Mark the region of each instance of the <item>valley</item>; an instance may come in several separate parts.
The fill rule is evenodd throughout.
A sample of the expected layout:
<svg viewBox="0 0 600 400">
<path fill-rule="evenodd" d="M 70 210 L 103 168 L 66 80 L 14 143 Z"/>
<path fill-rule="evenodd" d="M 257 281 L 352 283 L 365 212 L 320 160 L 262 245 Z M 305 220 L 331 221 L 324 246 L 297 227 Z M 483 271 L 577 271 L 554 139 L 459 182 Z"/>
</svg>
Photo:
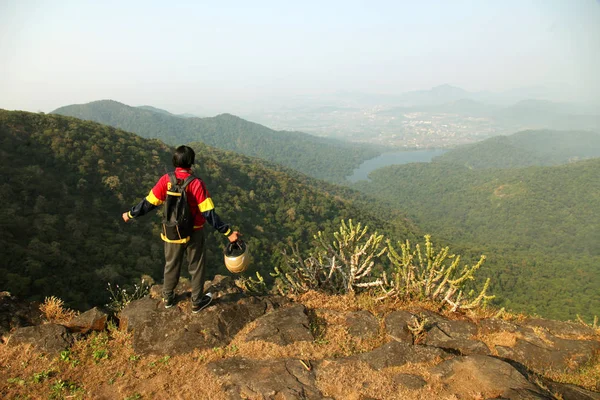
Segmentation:
<svg viewBox="0 0 600 400">
<path fill-rule="evenodd" d="M 88 306 L 102 301 L 108 281 L 130 286 L 144 274 L 160 279 L 162 258 L 156 237 L 158 218 L 141 221 L 129 231 L 108 215 L 118 215 L 137 201 L 159 176 L 170 168 L 168 143 L 188 139 L 199 155 L 196 168 L 214 194 L 220 213 L 247 234 L 256 255 L 252 273 L 258 272 L 270 282 L 270 272 L 282 262 L 282 250 L 291 243 L 298 243 L 303 251 L 310 250 L 313 235 L 322 230 L 331 232 L 344 219 L 354 219 L 384 234 L 393 241 L 415 240 L 431 233 L 436 243 L 463 254 L 465 262 L 473 262 L 483 253 L 489 258 L 481 272 L 482 278 L 492 277 L 490 291 L 497 296 L 494 305 L 554 318 L 573 319 L 577 314 L 590 320 L 600 307 L 597 267 L 600 255 L 598 231 L 600 209 L 597 178 L 599 147 L 598 134 L 582 131 L 528 131 L 492 138 L 448 151 L 428 162 L 389 166 L 371 172 L 369 181 L 349 182 L 340 187 L 308 176 L 315 167 L 310 163 L 296 163 L 293 170 L 275 161 L 307 146 L 313 146 L 317 139 L 308 135 L 295 137 L 295 150 L 284 146 L 287 133 L 269 130 L 230 116 L 225 121 L 238 121 L 235 130 L 219 123 L 204 134 L 181 136 L 181 121 L 192 121 L 199 130 L 205 119 L 166 116 L 156 111 L 138 110 L 118 103 L 104 103 L 103 119 L 119 123 L 134 123 L 119 115 L 137 115 L 136 127 L 155 139 L 148 139 L 104 125 L 69 117 L 2 111 L 3 149 L 15 148 L 14 156 L 5 151 L 3 174 L 16 177 L 13 185 L 2 185 L 2 195 L 8 205 L 1 219 L 5 228 L 1 244 L 6 250 L 2 284 L 24 297 L 39 298 L 46 293 L 62 296 L 70 305 Z M 330 157 L 323 155 L 335 147 L 322 146 L 312 157 L 319 158 L 323 170 L 343 172 L 378 153 L 359 152 L 341 169 L 336 160 L 347 158 L 349 147 L 341 147 Z M 255 157 L 248 158 L 233 151 L 209 146 L 203 138 L 224 147 L 221 132 L 225 132 L 229 143 L 242 143 L 242 137 L 249 137 Z M 210 256 L 218 270 L 219 235 L 209 234 Z M 82 254 L 72 243 L 75 237 L 84 237 Z M 75 279 L 82 291 L 69 291 Z M 20 202 L 13 202 L 16 192 L 26 197 Z M 269 153 L 268 162 L 255 156 Z M 99 212 L 86 215 L 89 205 Z M 52 277 L 43 274 L 52 265 Z M 76 276 L 71 271 L 84 265 Z M 21 186 L 33 180 L 34 186 Z M 60 227 L 67 220 L 67 231 Z"/>
</svg>

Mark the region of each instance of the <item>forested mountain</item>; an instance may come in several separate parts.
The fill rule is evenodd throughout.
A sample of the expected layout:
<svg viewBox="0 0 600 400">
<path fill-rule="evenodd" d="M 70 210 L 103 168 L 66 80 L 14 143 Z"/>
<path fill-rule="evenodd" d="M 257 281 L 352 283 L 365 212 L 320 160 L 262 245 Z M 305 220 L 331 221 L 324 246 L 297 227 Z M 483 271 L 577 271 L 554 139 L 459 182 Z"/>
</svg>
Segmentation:
<svg viewBox="0 0 600 400">
<path fill-rule="evenodd" d="M 7 179 L 0 185 L 0 197 L 4 206 L 0 209 L 0 289 L 25 298 L 40 300 L 49 295 L 61 297 L 72 307 L 84 308 L 107 301 L 106 283 L 126 285 L 146 273 L 161 282 L 163 262 L 162 243 L 158 235 L 160 219 L 157 215 L 146 216 L 125 225 L 120 215 L 145 196 L 160 176 L 172 169 L 171 158 L 174 149 L 157 140 L 150 140 L 110 127 L 69 117 L 0 110 L 1 175 Z M 337 229 L 341 219 L 357 217 L 364 223 L 400 239 L 413 237 L 403 217 L 380 208 L 362 206 L 356 193 L 309 178 L 284 168 L 197 143 L 192 145 L 197 150 L 197 164 L 194 169 L 205 181 L 221 217 L 243 233 L 251 249 L 253 261 L 249 274 L 260 271 L 266 278 L 281 256 L 280 251 L 289 239 L 307 247 L 313 234 L 320 230 Z M 223 237 L 207 226 L 209 273 L 226 273 L 222 259 Z M 385 216 L 385 221 L 375 216 L 376 211 Z"/>
<path fill-rule="evenodd" d="M 364 161 L 380 154 L 380 150 L 372 146 L 353 144 L 346 142 L 314 136 L 299 132 L 275 131 L 261 125 L 247 121 L 229 114 L 224 114 L 209 118 L 183 118 L 144 108 L 131 107 L 115 101 L 105 100 L 85 104 L 67 106 L 57 109 L 53 113 L 94 121 L 136 133 L 143 137 L 160 139 L 173 146 L 198 141 L 218 148 L 264 159 L 289 167 L 313 177 L 339 183 Z"/>
<path fill-rule="evenodd" d="M 600 157 L 600 134 L 592 132 L 576 131 L 528 130 L 516 133 L 512 135 L 495 137 L 476 143 L 459 147 L 435 158 L 433 162 L 452 163 L 461 165 L 471 168 L 514 168 L 530 166 L 544 166 L 557 165 L 588 158 Z"/>
<path fill-rule="evenodd" d="M 550 167 L 532 167 L 517 169 L 469 169 L 464 166 L 446 163 L 412 164 L 382 168 L 370 174 L 371 182 L 362 181 L 355 187 L 391 202 L 409 214 L 417 224 L 429 232 L 459 245 L 482 249 L 489 257 L 481 274 L 492 277 L 492 291 L 500 296 L 504 304 L 511 308 L 563 319 L 572 318 L 577 314 L 590 317 L 600 309 L 600 178 L 600 158 L 565 165 Z"/>
</svg>

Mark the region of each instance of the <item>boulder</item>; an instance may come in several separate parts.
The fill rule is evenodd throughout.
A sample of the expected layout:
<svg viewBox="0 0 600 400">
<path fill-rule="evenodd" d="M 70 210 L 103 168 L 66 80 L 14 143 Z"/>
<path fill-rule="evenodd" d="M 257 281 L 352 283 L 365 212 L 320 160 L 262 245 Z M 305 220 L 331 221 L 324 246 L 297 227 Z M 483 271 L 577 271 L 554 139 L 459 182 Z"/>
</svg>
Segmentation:
<svg viewBox="0 0 600 400">
<path fill-rule="evenodd" d="M 344 362 L 362 361 L 368 364 L 371 368 L 378 370 L 388 367 L 399 366 L 409 363 L 420 363 L 432 361 L 442 358 L 446 358 L 450 355 L 443 350 L 434 347 L 418 345 L 412 345 L 395 341 L 391 341 L 369 352 L 361 353 L 338 360 Z"/>
<path fill-rule="evenodd" d="M 533 328 L 540 328 L 544 329 L 554 336 L 581 337 L 593 337 L 598 335 L 593 328 L 577 323 L 570 322 L 549 320 L 538 318 L 528 318 L 521 324 Z"/>
<path fill-rule="evenodd" d="M 459 398 L 487 398 L 526 399 L 553 399 L 550 395 L 532 383 L 522 374 L 510 364 L 501 360 L 492 357 L 480 355 L 470 355 L 457 357 L 443 362 L 429 370 L 433 378 L 439 380 L 446 388 L 445 390 Z"/>
<path fill-rule="evenodd" d="M 133 346 L 135 351 L 140 354 L 179 354 L 191 352 L 195 349 L 204 349 L 227 345 L 233 338 L 246 324 L 271 311 L 288 301 L 276 296 L 267 298 L 249 297 L 237 295 L 226 295 L 217 299 L 208 307 L 197 314 L 191 314 L 191 306 L 188 302 L 184 307 L 164 308 L 162 301 L 147 297 L 133 302 L 126 306 L 121 313 L 120 323 L 123 328 L 133 332 Z"/>
<path fill-rule="evenodd" d="M 95 307 L 77 316 L 67 323 L 66 325 L 71 332 L 76 332 L 85 334 L 90 331 L 102 331 L 105 329 L 108 315 L 96 307 Z"/>
<path fill-rule="evenodd" d="M 204 285 L 204 293 L 211 292 L 214 299 L 228 295 L 241 295 L 244 290 L 236 285 L 232 277 L 220 275 L 215 275 L 212 281 L 206 281 Z M 174 291 L 176 303 L 184 301 L 191 297 L 191 285 L 189 280 L 185 279 L 181 279 Z M 156 299 L 162 299 L 162 284 L 155 284 L 150 289 L 150 297 Z"/>
<path fill-rule="evenodd" d="M 345 318 L 345 324 L 350 335 L 356 337 L 366 339 L 378 335 L 379 331 L 379 322 L 376 317 L 366 310 L 354 312 L 348 313 Z"/>
<path fill-rule="evenodd" d="M 4 292 L 0 292 L 0 337 L 10 332 L 14 329 L 34 325 L 39 325 L 42 321 L 42 314 L 37 304 L 28 302 L 21 301 L 6 291 Z"/>
<path fill-rule="evenodd" d="M 542 379 L 544 384 L 550 392 L 558 394 L 564 399 L 573 400 L 600 400 L 600 393 L 596 392 L 592 392 L 575 385 L 555 382 L 546 379 Z"/>
<path fill-rule="evenodd" d="M 64 350 L 70 348 L 73 343 L 73 338 L 65 326 L 55 324 L 46 324 L 20 328 L 15 331 L 10 338 L 9 345 L 31 344 L 37 349 L 50 354 L 57 354 Z"/>
<path fill-rule="evenodd" d="M 260 317 L 256 321 L 257 326 L 246 336 L 246 341 L 259 340 L 274 343 L 278 345 L 283 346 L 299 341 L 310 341 L 315 340 L 309 328 L 309 321 L 304 305 L 297 304 L 290 307 L 282 308 Z"/>
<path fill-rule="evenodd" d="M 571 371 L 575 370 L 589 362 L 593 357 L 596 352 L 600 351 L 600 342 L 594 341 L 579 341 L 554 338 L 553 343 L 544 343 L 544 346 L 521 339 L 517 339 L 515 346 L 511 347 L 501 346 L 496 346 L 496 350 L 499 356 L 505 358 L 516 361 L 539 373 L 543 373 L 549 369 L 557 371 Z"/>
<path fill-rule="evenodd" d="M 230 358 L 209 363 L 207 367 L 211 372 L 225 380 L 223 388 L 230 398 L 239 399 L 245 398 L 258 399 L 288 400 L 305 399 L 323 399 L 320 391 L 316 388 L 314 372 L 307 369 L 298 359 L 253 360 L 242 358 Z"/>
<path fill-rule="evenodd" d="M 488 355 L 491 353 L 489 348 L 482 341 L 471 339 L 476 335 L 478 330 L 475 324 L 467 321 L 454 320 L 450 320 L 436 314 L 430 313 L 427 317 L 429 321 L 427 328 L 427 333 L 423 343 L 432 346 L 454 351 L 464 355 L 477 354 Z"/>
<path fill-rule="evenodd" d="M 515 333 L 519 330 L 519 326 L 510 322 L 500 319 L 491 318 L 489 319 L 484 319 L 479 321 L 478 325 L 479 333 L 484 334 L 500 333 L 501 332 Z"/>
<path fill-rule="evenodd" d="M 401 310 L 399 311 L 394 311 L 390 313 L 385 317 L 384 322 L 386 333 L 392 338 L 397 341 L 412 344 L 413 342 L 413 336 L 407 325 L 412 322 L 414 315 L 406 311 Z"/>
<path fill-rule="evenodd" d="M 215 275 L 214 280 L 205 282 L 204 292 L 211 292 L 215 298 L 222 297 L 226 295 L 237 294 L 243 293 L 243 289 L 237 286 L 234 280 L 231 276 Z"/>
</svg>

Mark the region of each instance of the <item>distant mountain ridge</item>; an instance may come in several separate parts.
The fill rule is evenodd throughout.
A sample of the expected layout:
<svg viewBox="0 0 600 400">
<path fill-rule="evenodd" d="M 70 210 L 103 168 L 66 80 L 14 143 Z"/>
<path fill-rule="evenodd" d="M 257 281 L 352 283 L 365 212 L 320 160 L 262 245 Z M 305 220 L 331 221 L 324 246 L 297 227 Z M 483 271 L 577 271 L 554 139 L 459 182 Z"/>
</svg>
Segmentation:
<svg viewBox="0 0 600 400">
<path fill-rule="evenodd" d="M 184 118 L 199 118 L 198 116 L 191 114 L 187 113 L 181 114 L 174 114 L 170 112 L 163 109 L 162 109 L 147 105 L 141 105 L 143 106 L 138 106 L 137 108 L 155 112 L 160 113 L 166 115 Z"/>
<path fill-rule="evenodd" d="M 215 117 L 203 118 L 183 118 L 145 106 L 141 108 L 132 107 L 112 100 L 103 100 L 85 104 L 65 106 L 53 111 L 53 113 L 98 122 L 139 134 L 143 137 L 160 139 L 171 145 L 176 145 L 199 141 L 215 147 L 240 153 L 249 156 L 257 157 L 289 167 L 311 176 L 335 182 L 342 182 L 361 163 L 380 154 L 380 149 L 373 146 L 356 144 L 314 136 L 299 132 L 274 131 L 264 126 L 244 120 L 231 114 L 222 114 Z"/>
<path fill-rule="evenodd" d="M 600 134 L 592 132 L 578 131 L 531 130 L 519 132 L 508 136 L 499 136 L 487 139 L 483 141 L 453 149 L 442 155 L 435 158 L 433 162 L 448 163 L 453 163 L 466 166 L 470 168 L 515 168 L 531 166 L 547 166 L 563 164 L 574 161 L 590 158 L 600 157 Z"/>
</svg>

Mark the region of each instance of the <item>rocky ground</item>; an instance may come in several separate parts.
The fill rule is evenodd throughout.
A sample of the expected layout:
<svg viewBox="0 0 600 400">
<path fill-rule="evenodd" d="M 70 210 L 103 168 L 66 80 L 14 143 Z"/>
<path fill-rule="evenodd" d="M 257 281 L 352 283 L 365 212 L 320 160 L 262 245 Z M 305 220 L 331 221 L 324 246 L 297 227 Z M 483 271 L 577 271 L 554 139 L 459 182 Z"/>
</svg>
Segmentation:
<svg viewBox="0 0 600 400">
<path fill-rule="evenodd" d="M 582 324 L 512 316 L 497 317 L 433 312 L 426 304 L 377 304 L 367 299 L 309 294 L 293 299 L 276 296 L 248 296 L 227 277 L 217 277 L 206 285 L 216 296 L 215 303 L 197 315 L 191 314 L 187 290 L 184 285 L 180 288 L 177 307 L 165 310 L 159 297 L 160 287 L 153 287 L 151 295 L 131 303 L 119 314 L 118 327 L 107 325 L 107 315 L 95 308 L 63 324 L 44 323 L 34 307 L 21 305 L 7 294 L 0 298 L 0 326 L 6 342 L 0 349 L 0 395 L 6 398 L 49 398 L 138 399 L 142 398 L 305 399 L 600 399 L 600 336 L 598 330 Z"/>
</svg>

